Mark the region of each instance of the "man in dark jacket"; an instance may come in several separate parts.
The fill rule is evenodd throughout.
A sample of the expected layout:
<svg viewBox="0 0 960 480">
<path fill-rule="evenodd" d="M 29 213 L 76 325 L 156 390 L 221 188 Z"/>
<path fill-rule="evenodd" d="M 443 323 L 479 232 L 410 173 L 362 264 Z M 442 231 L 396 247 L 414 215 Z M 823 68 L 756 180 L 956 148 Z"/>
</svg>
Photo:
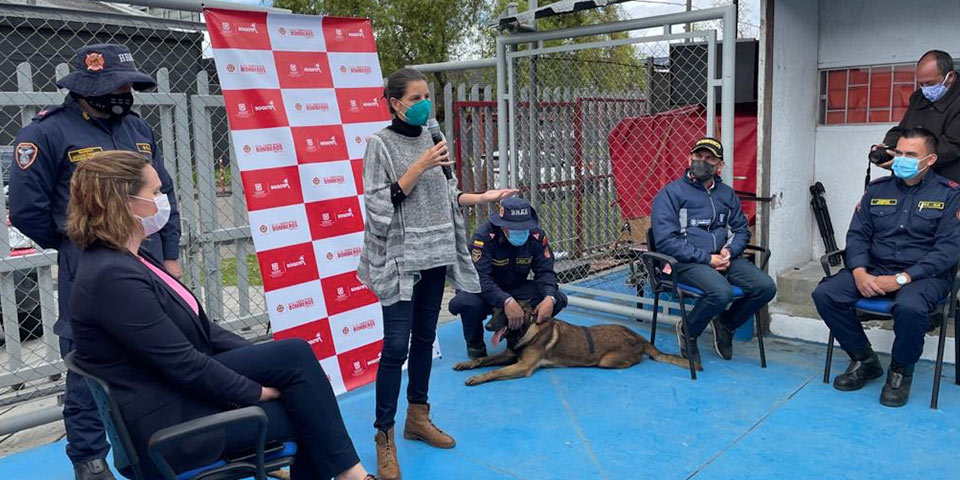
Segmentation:
<svg viewBox="0 0 960 480">
<path fill-rule="evenodd" d="M 681 354 L 699 363 L 700 357 L 696 341 L 709 322 L 713 324 L 715 350 L 724 360 L 732 359 L 732 333 L 775 296 L 777 288 L 770 277 L 741 255 L 751 235 L 737 195 L 731 187 L 723 184 L 718 174 L 724 166 L 722 146 L 717 140 L 707 137 L 697 141 L 691 151 L 690 165 L 681 178 L 666 185 L 655 197 L 652 208 L 653 237 L 658 252 L 675 257 L 679 262 L 672 273 L 677 282 L 700 289 L 704 293 L 687 316 L 687 333 L 678 322 L 677 336 Z M 740 287 L 744 296 L 733 301 L 733 286 Z M 692 339 L 692 352 L 686 352 L 685 333 Z"/>
<path fill-rule="evenodd" d="M 511 329 L 521 326 L 523 315 L 519 301 L 529 301 L 536 309 L 538 323 L 559 313 L 567 304 L 566 296 L 558 291 L 557 276 L 554 270 L 554 257 L 545 233 L 539 227 L 536 213 L 527 200 L 520 198 L 507 198 L 502 201 L 499 214 L 490 217 L 489 221 L 478 227 L 470 247 L 472 257 L 478 273 L 482 291 L 478 294 L 459 292 L 450 302 L 449 309 L 452 314 L 461 316 L 469 357 L 473 359 L 486 356 L 482 322 L 491 313 L 493 308 L 504 308 Z M 528 278 L 532 270 L 534 279 Z"/>
<path fill-rule="evenodd" d="M 916 79 L 918 88 L 910 97 L 908 108 L 899 124 L 888 131 L 882 143 L 872 148 L 895 148 L 901 135 L 912 128 L 921 127 L 934 133 L 938 140 L 937 156 L 938 160 L 933 168 L 936 173 L 950 180 L 960 182 L 960 82 L 957 82 L 958 72 L 954 70 L 952 57 L 946 51 L 932 50 L 922 56 L 916 65 Z M 894 154 L 890 153 L 890 160 L 879 166 L 889 168 Z"/>
</svg>

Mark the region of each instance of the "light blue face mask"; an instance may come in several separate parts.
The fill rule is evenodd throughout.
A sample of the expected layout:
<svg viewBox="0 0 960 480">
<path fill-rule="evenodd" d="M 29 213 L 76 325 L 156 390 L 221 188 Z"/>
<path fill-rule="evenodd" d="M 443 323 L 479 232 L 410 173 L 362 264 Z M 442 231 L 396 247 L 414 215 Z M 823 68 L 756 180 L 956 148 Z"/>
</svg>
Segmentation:
<svg viewBox="0 0 960 480">
<path fill-rule="evenodd" d="M 529 230 L 510 230 L 508 236 L 508 241 L 513 245 L 517 247 L 524 245 L 527 241 L 529 237 Z"/>
<path fill-rule="evenodd" d="M 947 77 L 945 76 L 944 80 L 940 83 L 935 85 L 927 86 L 921 86 L 922 93 L 930 102 L 935 102 L 942 98 L 948 91 L 948 87 L 945 85 Z"/>
<path fill-rule="evenodd" d="M 914 177 L 920 173 L 919 166 L 920 159 L 899 156 L 894 158 L 892 168 L 894 175 L 901 179 L 908 180 Z"/>
</svg>

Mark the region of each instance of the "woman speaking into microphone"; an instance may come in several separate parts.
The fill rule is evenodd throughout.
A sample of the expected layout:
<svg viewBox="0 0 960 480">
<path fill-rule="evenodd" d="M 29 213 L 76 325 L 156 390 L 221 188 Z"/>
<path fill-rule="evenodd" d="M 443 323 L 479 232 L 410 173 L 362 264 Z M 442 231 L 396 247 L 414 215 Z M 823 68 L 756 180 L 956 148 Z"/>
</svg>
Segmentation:
<svg viewBox="0 0 960 480">
<path fill-rule="evenodd" d="M 378 296 L 383 308 L 383 347 L 376 382 L 376 443 L 379 478 L 389 480 L 400 479 L 394 430 L 403 363 L 409 357 L 407 398 L 409 403 L 403 435 L 406 439 L 419 440 L 438 448 L 453 448 L 455 440 L 431 423 L 427 395 L 437 323 L 445 282 L 462 291 L 480 292 L 479 280 L 467 249 L 467 234 L 461 207 L 497 201 L 515 194 L 515 190 L 492 190 L 481 193 L 461 193 L 449 168 L 452 164 L 445 141 L 436 144 L 425 127 L 431 110 L 427 81 L 423 74 L 413 69 L 400 69 L 389 76 L 384 94 L 394 118 L 391 125 L 371 135 L 364 155 L 363 176 L 366 217 L 363 248 L 358 269 L 359 279 Z"/>
</svg>

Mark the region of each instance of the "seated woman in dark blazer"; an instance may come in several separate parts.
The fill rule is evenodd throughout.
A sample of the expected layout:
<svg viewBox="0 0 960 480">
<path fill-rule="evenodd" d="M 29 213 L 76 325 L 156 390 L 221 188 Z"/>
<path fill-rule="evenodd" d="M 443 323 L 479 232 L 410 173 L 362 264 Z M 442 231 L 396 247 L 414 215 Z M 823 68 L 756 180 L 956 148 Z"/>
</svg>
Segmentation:
<svg viewBox="0 0 960 480">
<path fill-rule="evenodd" d="M 259 404 L 269 416 L 268 440 L 295 440 L 299 448 L 290 476 L 297 480 L 357 480 L 374 478 L 365 471 L 344 426 L 333 391 L 326 376 L 308 344 L 301 340 L 284 340 L 255 345 L 209 321 L 195 296 L 162 268 L 161 263 L 139 251 L 145 237 L 159 230 L 167 221 L 170 206 L 160 191 L 160 179 L 148 159 L 134 152 L 106 151 L 80 164 L 72 175 L 67 230 L 74 243 L 83 251 L 76 272 L 60 272 L 76 275 L 71 301 L 77 365 L 110 383 L 148 477 L 160 476 L 145 450 L 149 436 L 161 428 L 232 408 Z M 226 434 L 200 439 L 179 447 L 184 459 L 173 467 L 182 471 L 209 463 L 223 454 L 249 447 L 251 439 Z"/>
</svg>

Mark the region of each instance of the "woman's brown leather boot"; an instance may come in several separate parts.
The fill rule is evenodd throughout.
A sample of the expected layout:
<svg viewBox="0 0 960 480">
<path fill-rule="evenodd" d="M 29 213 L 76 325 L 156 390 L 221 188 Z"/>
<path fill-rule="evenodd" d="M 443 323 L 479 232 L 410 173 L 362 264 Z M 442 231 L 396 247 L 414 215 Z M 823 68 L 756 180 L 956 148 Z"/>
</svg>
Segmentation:
<svg viewBox="0 0 960 480">
<path fill-rule="evenodd" d="M 453 448 L 456 443 L 453 437 L 445 433 L 435 426 L 430 419 L 429 412 L 430 408 L 429 404 L 410 404 L 408 407 L 403 437 L 412 440 L 419 440 L 424 442 L 433 447 L 446 449 Z"/>
<path fill-rule="evenodd" d="M 397 458 L 397 450 L 394 437 L 394 428 L 391 427 L 387 432 L 378 430 L 375 437 L 377 456 L 377 475 L 380 480 L 400 480 L 401 474 Z"/>
</svg>

